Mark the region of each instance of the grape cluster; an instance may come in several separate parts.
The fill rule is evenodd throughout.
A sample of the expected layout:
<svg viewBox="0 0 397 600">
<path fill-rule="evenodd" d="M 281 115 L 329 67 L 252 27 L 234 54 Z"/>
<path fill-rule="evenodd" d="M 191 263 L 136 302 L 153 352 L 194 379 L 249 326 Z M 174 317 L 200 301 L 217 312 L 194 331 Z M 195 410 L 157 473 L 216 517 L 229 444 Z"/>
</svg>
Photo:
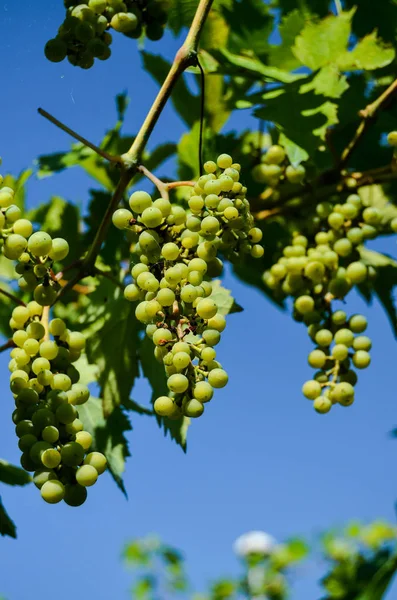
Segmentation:
<svg viewBox="0 0 397 600">
<path fill-rule="evenodd" d="M 93 66 L 95 58 L 102 60 L 108 59 L 111 54 L 110 46 L 113 41 L 109 29 L 122 33 L 131 38 L 138 38 L 144 33 L 151 41 L 159 40 L 163 35 L 167 19 L 166 0 L 90 0 L 84 4 L 74 0 L 65 0 L 65 6 L 67 10 L 65 20 L 59 28 L 57 36 L 46 43 L 45 50 L 45 55 L 51 62 L 59 62 L 67 58 L 72 65 L 87 69 Z"/>
<path fill-rule="evenodd" d="M 376 271 L 361 260 L 358 248 L 367 240 L 373 239 L 385 228 L 381 211 L 374 207 L 364 206 L 358 194 L 350 194 L 344 203 L 323 202 L 316 206 L 316 215 L 311 220 L 311 229 L 306 235 L 295 231 L 291 243 L 283 249 L 283 254 L 263 276 L 263 281 L 279 297 L 294 297 L 294 318 L 305 323 L 308 328 L 308 333 L 317 346 L 309 355 L 309 365 L 319 370 L 311 381 L 306 382 L 303 387 L 303 394 L 314 402 L 314 408 L 321 413 L 328 412 L 335 402 L 345 406 L 352 404 L 357 377 L 352 367 L 360 370 L 369 366 L 371 342 L 367 336 L 361 335 L 367 327 L 367 320 L 361 315 L 354 315 L 349 319 L 343 310 L 334 311 L 332 305 L 334 300 L 343 300 L 354 285 L 362 284 L 376 276 Z M 397 226 L 395 218 L 390 224 L 392 229 Z"/>
<path fill-rule="evenodd" d="M 258 183 L 265 184 L 270 188 L 276 188 L 281 182 L 286 181 L 292 184 L 299 184 L 304 181 L 306 174 L 306 169 L 302 164 L 295 166 L 289 163 L 285 149 L 280 145 L 271 145 L 261 157 L 261 162 L 253 167 L 251 174 L 253 179 Z M 273 199 L 277 197 L 277 193 L 273 190 L 272 197 Z"/>
<path fill-rule="evenodd" d="M 69 247 L 67 241 L 62 238 L 56 238 L 52 239 L 50 235 L 42 231 L 33 232 L 33 225 L 28 219 L 22 218 L 21 210 L 17 205 L 13 204 L 15 193 L 11 187 L 4 186 L 0 188 L 0 247 L 4 256 L 11 260 L 17 260 L 16 271 L 20 276 L 18 284 L 22 291 L 34 291 L 34 300 L 43 306 L 52 304 L 55 299 L 59 285 L 51 275 L 51 269 L 54 262 L 61 261 L 68 255 Z M 3 179 L 0 175 L 0 187 Z"/>
<path fill-rule="evenodd" d="M 237 260 L 242 253 L 249 253 L 254 257 L 262 257 L 263 249 L 259 243 L 262 237 L 262 231 L 254 226 L 245 187 L 240 183 L 240 164 L 234 164 L 231 156 L 222 153 L 216 162 L 210 161 L 204 164 L 206 174 L 198 179 L 188 203 L 189 209 L 171 203 L 165 197 L 153 201 L 148 193 L 140 191 L 134 192 L 129 199 L 130 210 L 122 208 L 113 213 L 113 224 L 120 229 L 131 229 L 138 237 L 132 251 L 137 257 L 131 271 L 133 282 L 126 286 L 124 294 L 127 300 L 139 302 L 136 308 L 136 318 L 146 325 L 146 333 L 153 340 L 155 357 L 165 368 L 170 396 L 157 397 L 154 407 L 158 415 L 176 417 L 182 414 L 198 418 L 204 411 L 204 404 L 212 399 L 214 388 L 222 388 L 227 384 L 228 376 L 216 358 L 215 347 L 219 342 L 226 323 L 224 316 L 219 313 L 217 304 L 211 296 L 213 290 L 210 280 L 222 273 L 223 263 L 217 256 L 218 252 L 230 260 Z"/>
<path fill-rule="evenodd" d="M 22 452 L 21 466 L 28 471 L 34 471 L 33 481 L 41 491 L 41 496 L 46 502 L 54 504 L 64 500 L 69 506 L 78 506 L 84 503 L 87 496 L 86 488 L 95 484 L 99 475 L 106 469 L 106 457 L 99 452 L 88 452 L 92 444 L 92 435 L 85 431 L 76 407 L 85 403 L 90 397 L 89 388 L 79 383 L 79 373 L 73 364 L 80 356 L 85 346 L 85 337 L 79 332 L 70 332 L 63 320 L 56 318 L 50 321 L 48 329 L 53 339 L 48 336 L 40 318 L 44 307 L 33 301 L 24 306 L 17 306 L 12 312 L 13 340 L 15 347 L 11 352 L 10 371 L 10 388 L 13 394 L 16 407 L 12 416 L 19 440 L 18 445 Z"/>
</svg>

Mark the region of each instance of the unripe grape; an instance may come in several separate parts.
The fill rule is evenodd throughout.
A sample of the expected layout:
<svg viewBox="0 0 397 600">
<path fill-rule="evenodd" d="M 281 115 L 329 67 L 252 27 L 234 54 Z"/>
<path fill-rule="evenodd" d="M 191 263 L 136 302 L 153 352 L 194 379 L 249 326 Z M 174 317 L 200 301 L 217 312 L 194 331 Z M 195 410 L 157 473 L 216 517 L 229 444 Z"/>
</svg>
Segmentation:
<svg viewBox="0 0 397 600">
<path fill-rule="evenodd" d="M 52 62 L 61 62 L 66 57 L 67 53 L 67 46 L 65 42 L 59 38 L 55 38 L 50 40 L 46 43 L 44 51 L 46 58 Z"/>
<path fill-rule="evenodd" d="M 23 236 L 16 234 L 10 234 L 6 239 L 3 248 L 3 252 L 5 256 L 11 260 L 15 260 L 19 258 L 24 251 L 27 245 L 27 240 Z"/>
<path fill-rule="evenodd" d="M 157 414 L 161 416 L 172 416 L 176 412 L 177 408 L 173 399 L 167 396 L 161 396 L 155 400 L 154 405 L 154 409 Z"/>
<path fill-rule="evenodd" d="M 13 230 L 14 234 L 16 234 L 20 235 L 25 238 L 27 238 L 32 234 L 33 228 L 32 224 L 29 220 L 25 219 L 18 219 L 13 225 Z"/>
<path fill-rule="evenodd" d="M 353 282 L 351 283 L 357 284 L 363 282 L 367 277 L 367 267 L 362 262 L 356 261 L 349 264 L 346 270 L 347 277 Z"/>
<path fill-rule="evenodd" d="M 91 486 L 95 484 L 98 478 L 98 471 L 92 466 L 87 464 L 81 466 L 76 473 L 76 480 L 78 484 L 87 487 Z"/>
<path fill-rule="evenodd" d="M 46 425 L 48 426 L 45 426 L 41 434 L 44 441 L 45 441 L 49 443 L 55 443 L 59 438 L 59 431 L 55 426 L 51 425 Z"/>
<path fill-rule="evenodd" d="M 209 402 L 213 396 L 213 387 L 207 382 L 203 381 L 199 381 L 193 388 L 193 397 L 201 403 Z"/>
<path fill-rule="evenodd" d="M 82 446 L 76 442 L 69 442 L 62 447 L 61 451 L 62 463 L 67 466 L 74 467 L 79 465 L 83 461 L 84 455 L 84 450 Z"/>
<path fill-rule="evenodd" d="M 342 344 L 336 344 L 332 349 L 331 353 L 335 360 L 342 361 L 346 359 L 348 355 L 348 348 L 346 345 Z"/>
<path fill-rule="evenodd" d="M 336 344 L 343 344 L 349 348 L 352 344 L 354 339 L 354 335 L 352 331 L 350 329 L 344 328 L 336 332 L 334 338 Z"/>
<path fill-rule="evenodd" d="M 354 400 L 354 389 L 351 384 L 346 382 L 342 382 L 335 385 L 334 389 L 332 391 L 332 400 L 341 404 L 344 406 L 348 406 L 352 404 Z"/>
<path fill-rule="evenodd" d="M 210 319 L 216 315 L 218 309 L 216 304 L 211 298 L 206 298 L 199 301 L 196 308 L 197 313 L 201 318 L 206 319 Z"/>
<path fill-rule="evenodd" d="M 326 361 L 326 356 L 324 352 L 320 350 L 314 350 L 309 354 L 308 359 L 308 364 L 314 368 L 322 368 L 324 365 Z"/>
<path fill-rule="evenodd" d="M 42 469 L 35 471 L 33 478 L 33 482 L 35 486 L 39 489 L 41 489 L 44 484 L 48 481 L 53 480 L 57 480 L 57 477 L 54 471 L 45 469 Z"/>
<path fill-rule="evenodd" d="M 89 454 L 88 454 L 84 460 L 84 464 L 92 465 L 96 470 L 97 470 L 98 474 L 102 474 L 106 469 L 107 465 L 107 461 L 105 456 L 101 453 L 97 452 L 93 452 Z"/>
<path fill-rule="evenodd" d="M 228 376 L 226 372 L 222 369 L 220 368 L 216 368 L 212 370 L 211 370 L 208 375 L 208 383 L 214 388 L 221 388 L 225 387 L 228 382 Z"/>
<path fill-rule="evenodd" d="M 204 412 L 204 408 L 203 404 L 196 399 L 190 399 L 186 404 L 184 408 L 184 414 L 189 417 L 193 418 L 197 418 L 201 416 Z"/>
<path fill-rule="evenodd" d="M 44 500 L 48 503 L 54 504 L 59 502 L 63 499 L 65 494 L 65 490 L 64 486 L 60 481 L 56 480 L 48 480 L 42 485 L 41 490 L 41 495 Z"/>
<path fill-rule="evenodd" d="M 45 467 L 49 469 L 53 469 L 59 466 L 59 465 L 61 461 L 61 454 L 55 449 L 51 448 L 44 451 L 41 456 L 41 461 L 44 466 Z"/>
<path fill-rule="evenodd" d="M 187 377 L 181 374 L 173 374 L 168 378 L 167 383 L 168 388 L 173 392 L 177 393 L 181 393 L 185 392 L 188 388 L 189 384 Z"/>
<path fill-rule="evenodd" d="M 330 411 L 331 407 L 332 407 L 332 403 L 330 399 L 324 396 L 320 396 L 314 400 L 313 406 L 316 411 L 320 414 L 324 414 Z"/>
<path fill-rule="evenodd" d="M 288 165 L 286 169 L 285 174 L 289 182 L 293 184 L 299 184 L 305 179 L 306 171 L 305 167 L 303 165 L 299 165 L 295 167 L 291 165 Z"/>
<path fill-rule="evenodd" d="M 357 314 L 352 316 L 349 321 L 349 327 L 353 333 L 361 333 L 365 331 L 367 327 L 367 319 L 362 315 Z"/>
<path fill-rule="evenodd" d="M 112 18 L 110 22 L 111 27 L 112 27 L 117 31 L 124 33 L 129 33 L 133 31 L 137 28 L 138 24 L 138 20 L 135 14 L 129 13 L 117 12 Z"/>
<path fill-rule="evenodd" d="M 354 339 L 353 344 L 353 346 L 354 350 L 358 351 L 359 350 L 369 351 L 372 347 L 372 343 L 369 337 L 365 336 L 358 336 Z"/>
<path fill-rule="evenodd" d="M 219 168 L 224 169 L 230 168 L 233 163 L 233 160 L 231 156 L 227 154 L 222 154 L 218 156 L 217 160 L 217 164 Z"/>
<path fill-rule="evenodd" d="M 153 341 L 155 345 L 162 346 L 166 344 L 172 340 L 173 336 L 172 332 L 168 329 L 163 328 L 159 328 L 153 335 Z"/>
<path fill-rule="evenodd" d="M 300 314 L 304 315 L 313 311 L 315 304 L 313 298 L 309 296 L 305 295 L 306 296 L 301 296 L 296 299 L 295 304 L 295 308 Z"/>
<path fill-rule="evenodd" d="M 314 380 L 310 380 L 306 382 L 305 382 L 302 388 L 302 392 L 305 397 L 311 400 L 315 400 L 321 393 L 321 386 L 319 382 Z"/>
<path fill-rule="evenodd" d="M 150 195 L 146 192 L 142 191 L 136 191 L 130 196 L 129 200 L 129 204 L 132 211 L 139 214 L 143 213 L 144 210 L 152 206 L 152 199 Z"/>
<path fill-rule="evenodd" d="M 74 507 L 81 506 L 85 501 L 87 497 L 87 492 L 86 488 L 80 485 L 76 484 L 70 484 L 65 486 L 65 493 L 64 500 L 67 505 Z"/>
<path fill-rule="evenodd" d="M 77 415 L 77 411 L 74 406 L 68 403 L 65 403 L 60 405 L 57 409 L 55 414 L 58 421 L 63 424 L 68 424 L 72 423 L 75 419 Z"/>
<path fill-rule="evenodd" d="M 371 360 L 370 356 L 368 352 L 363 350 L 357 350 L 353 355 L 353 364 L 357 367 L 355 368 L 363 369 L 369 366 Z"/>
</svg>

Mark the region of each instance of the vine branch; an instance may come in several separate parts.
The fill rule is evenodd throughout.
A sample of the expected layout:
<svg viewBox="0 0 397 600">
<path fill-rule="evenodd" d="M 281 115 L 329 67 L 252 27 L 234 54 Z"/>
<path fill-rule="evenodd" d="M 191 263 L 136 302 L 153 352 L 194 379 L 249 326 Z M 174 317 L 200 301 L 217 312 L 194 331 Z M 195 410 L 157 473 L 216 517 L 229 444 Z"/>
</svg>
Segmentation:
<svg viewBox="0 0 397 600">
<path fill-rule="evenodd" d="M 26 304 L 20 299 L 16 296 L 9 292 L 1 288 L 0 289 L 0 293 L 8 298 L 13 302 L 18 305 L 22 306 L 26 306 Z"/>
<path fill-rule="evenodd" d="M 121 164 L 122 162 L 120 157 L 111 155 L 94 144 L 67 126 L 45 110 L 39 107 L 38 109 L 39 114 L 44 117 L 60 129 L 68 134 L 72 137 L 79 141 L 84 145 L 90 148 L 94 151 L 99 155 L 110 162 Z"/>
<path fill-rule="evenodd" d="M 0 353 L 1 353 L 11 348 L 15 347 L 15 345 L 12 339 L 9 339 L 7 342 L 0 346 Z"/>
<path fill-rule="evenodd" d="M 339 165 L 339 168 L 343 168 L 347 163 L 364 135 L 379 111 L 385 107 L 390 101 L 392 97 L 397 91 L 397 78 L 376 100 L 369 104 L 362 110 L 358 113 L 362 119 L 353 137 L 342 153 Z"/>
<path fill-rule="evenodd" d="M 83 278 L 92 273 L 95 267 L 95 262 L 108 231 L 113 214 L 138 169 L 139 161 L 151 134 L 177 82 L 184 71 L 190 66 L 197 65 L 197 59 L 198 47 L 202 30 L 214 0 L 200 0 L 191 26 L 183 44 L 176 54 L 173 64 L 128 152 L 121 157 L 114 157 L 105 153 L 50 115 L 42 109 L 38 109 L 40 113 L 56 125 L 95 151 L 100 150 L 102 156 L 113 162 L 121 162 L 121 176 L 115 191 L 103 217 L 93 242 L 86 256 L 82 261 L 76 274 L 59 292 L 54 302 L 56 302 Z"/>
</svg>

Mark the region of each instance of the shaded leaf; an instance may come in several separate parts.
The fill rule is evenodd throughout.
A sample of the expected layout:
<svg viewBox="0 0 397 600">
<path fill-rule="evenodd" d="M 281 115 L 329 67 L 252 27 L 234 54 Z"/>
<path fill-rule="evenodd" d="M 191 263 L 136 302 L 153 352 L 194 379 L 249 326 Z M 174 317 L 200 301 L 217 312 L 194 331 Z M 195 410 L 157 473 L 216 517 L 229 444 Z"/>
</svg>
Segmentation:
<svg viewBox="0 0 397 600">
<path fill-rule="evenodd" d="M 15 486 L 23 486 L 31 482 L 31 476 L 23 469 L 19 467 L 13 465 L 4 460 L 0 459 L 0 482 L 10 485 Z"/>
<path fill-rule="evenodd" d="M 121 491 L 127 496 L 126 490 L 123 481 L 122 476 L 125 470 L 125 464 L 127 457 L 131 456 L 126 438 L 125 433 L 132 430 L 130 422 L 120 407 L 115 408 L 109 417 L 106 420 L 103 413 L 102 403 L 99 398 L 91 397 L 88 401 L 79 407 L 79 417 L 84 424 L 84 429 L 90 432 L 94 440 L 92 449 L 103 453 L 107 457 L 109 471 Z"/>
<path fill-rule="evenodd" d="M 16 527 L 14 523 L 7 513 L 5 509 L 0 496 L 0 535 L 4 536 L 8 536 L 16 539 Z"/>
</svg>

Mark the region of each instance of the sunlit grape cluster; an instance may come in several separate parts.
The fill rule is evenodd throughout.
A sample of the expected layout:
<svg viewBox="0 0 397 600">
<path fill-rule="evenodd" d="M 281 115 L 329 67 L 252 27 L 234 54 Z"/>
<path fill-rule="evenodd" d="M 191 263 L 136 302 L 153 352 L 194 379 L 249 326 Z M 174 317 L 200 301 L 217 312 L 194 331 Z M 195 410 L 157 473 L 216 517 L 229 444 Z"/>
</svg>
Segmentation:
<svg viewBox="0 0 397 600">
<path fill-rule="evenodd" d="M 72 65 L 87 69 L 92 67 L 96 58 L 100 60 L 107 60 L 111 54 L 110 46 L 112 42 L 112 36 L 108 30 L 117 31 L 131 38 L 138 39 L 144 33 L 151 41 L 159 40 L 163 35 L 167 17 L 168 0 L 90 0 L 84 4 L 74 0 L 65 0 L 65 6 L 67 10 L 65 20 L 58 30 L 57 36 L 46 43 L 45 50 L 45 55 L 51 62 L 59 62 L 67 58 Z"/>
<path fill-rule="evenodd" d="M 375 270 L 360 259 L 359 247 L 366 241 L 373 239 L 386 228 L 393 228 L 397 223 L 384 224 L 382 212 L 377 208 L 364 205 L 358 194 L 350 194 L 343 204 L 328 202 L 319 203 L 316 208 L 316 216 L 308 222 L 315 220 L 316 233 L 311 232 L 304 235 L 295 231 L 290 245 L 284 247 L 283 254 L 263 276 L 263 281 L 279 297 L 294 296 L 294 318 L 307 324 L 309 334 L 317 347 L 309 356 L 309 365 L 319 370 L 312 381 L 305 382 L 303 389 L 304 396 L 314 401 L 314 408 L 321 413 L 328 412 L 335 402 L 346 406 L 353 402 L 357 377 L 352 368 L 363 369 L 369 366 L 371 342 L 367 336 L 361 335 L 367 327 L 367 320 L 361 315 L 354 315 L 349 319 L 344 311 L 333 309 L 333 300 L 343 300 L 354 285 L 362 284 L 376 276 Z M 306 233 L 304 224 L 301 230 Z"/>
<path fill-rule="evenodd" d="M 254 180 L 258 183 L 264 184 L 271 188 L 277 188 L 280 183 L 284 181 L 293 184 L 299 184 L 303 182 L 306 175 L 306 168 L 301 164 L 295 166 L 290 164 L 285 149 L 280 145 L 272 145 L 261 155 L 261 162 L 253 167 L 251 174 Z M 271 198 L 273 198 L 277 195 L 274 191 Z"/>
<path fill-rule="evenodd" d="M 11 320 L 14 331 L 12 340 L 16 346 L 11 352 L 9 367 L 11 372 L 10 383 L 16 406 L 12 416 L 19 440 L 18 445 L 22 452 L 21 465 L 26 471 L 34 471 L 33 481 L 40 490 L 42 498 L 47 502 L 53 504 L 64 500 L 69 506 L 78 506 L 84 503 L 87 496 L 87 488 L 95 483 L 98 477 L 106 468 L 106 457 L 99 452 L 89 452 L 93 438 L 84 428 L 76 407 L 85 403 L 90 397 L 89 388 L 79 383 L 80 374 L 73 364 L 77 361 L 85 347 L 85 337 L 79 332 L 70 332 L 62 319 L 56 318 L 49 322 L 48 333 L 40 319 L 44 308 L 32 300 L 27 306 L 18 306 L 13 311 Z"/>
<path fill-rule="evenodd" d="M 204 404 L 212 399 L 214 388 L 222 388 L 227 384 L 228 376 L 216 358 L 215 346 L 219 343 L 226 322 L 211 294 L 213 290 L 210 279 L 222 273 L 223 264 L 217 253 L 236 261 L 244 252 L 260 258 L 263 254 L 261 230 L 254 227 L 245 188 L 240 182 L 240 165 L 233 163 L 232 157 L 222 153 L 216 162 L 210 161 L 204 164 L 206 174 L 199 178 L 188 201 L 188 210 L 179 205 L 172 204 L 165 197 L 153 201 L 148 193 L 140 191 L 134 192 L 129 199 L 130 210 L 122 208 L 113 213 L 113 223 L 117 228 L 133 230 L 139 238 L 133 247 L 134 263 L 131 272 L 133 280 L 125 289 L 126 300 L 137 302 L 136 313 L 138 320 L 146 324 L 146 333 L 154 341 L 156 358 L 165 368 L 170 395 L 157 398 L 154 407 L 158 415 L 176 417 L 182 414 L 198 418 L 204 411 Z"/>
<path fill-rule="evenodd" d="M 56 238 L 52 239 L 50 235 L 42 231 L 33 233 L 33 224 L 27 219 L 23 218 L 21 210 L 14 202 L 15 191 L 10 187 L 3 185 L 0 189 L 0 246 L 3 254 L 6 258 L 17 261 L 16 270 L 20 277 L 17 283 L 22 291 L 34 291 L 34 300 L 43 306 L 52 304 L 55 299 L 59 285 L 51 276 L 51 269 L 54 262 L 61 261 L 68 255 L 69 247 L 67 241 L 62 238 Z M 0 175 L 0 187 L 3 179 Z"/>
</svg>

